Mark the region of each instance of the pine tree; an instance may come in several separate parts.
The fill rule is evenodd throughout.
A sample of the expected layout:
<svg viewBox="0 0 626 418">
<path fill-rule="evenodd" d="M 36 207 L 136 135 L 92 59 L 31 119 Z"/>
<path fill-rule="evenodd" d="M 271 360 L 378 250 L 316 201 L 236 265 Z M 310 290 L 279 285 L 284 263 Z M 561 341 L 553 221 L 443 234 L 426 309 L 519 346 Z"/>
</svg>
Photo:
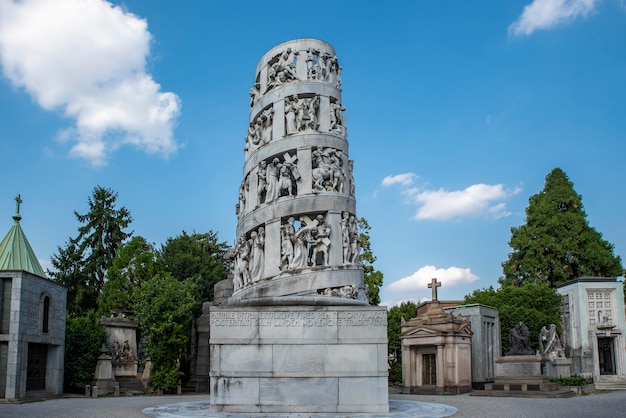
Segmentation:
<svg viewBox="0 0 626 418">
<path fill-rule="evenodd" d="M 530 198 L 526 213 L 526 224 L 516 228 L 511 228 L 512 235 L 509 244 L 513 250 L 503 265 L 504 276 L 499 280 L 502 285 L 518 286 L 526 282 L 545 283 L 553 287 L 563 282 L 583 276 L 600 276 L 613 277 L 620 276 L 623 271 L 620 257 L 614 255 L 613 245 L 603 239 L 601 234 L 588 224 L 587 216 L 583 208 L 582 197 L 574 191 L 573 184 L 561 169 L 555 168 L 547 175 L 544 189 Z"/>
<path fill-rule="evenodd" d="M 97 301 L 106 280 L 107 271 L 111 265 L 116 253 L 117 247 L 133 234 L 124 231 L 132 221 L 131 213 L 124 207 L 116 209 L 117 194 L 110 189 L 98 186 L 93 189 L 93 195 L 88 198 L 89 210 L 86 214 L 82 215 L 75 211 L 76 218 L 83 225 L 78 228 L 78 236 L 67 241 L 64 247 L 57 247 L 58 253 L 53 255 L 51 259 L 52 265 L 57 270 L 47 272 L 55 281 L 68 287 L 68 300 L 67 304 L 68 312 L 72 317 L 79 316 L 97 308 Z"/>
<path fill-rule="evenodd" d="M 116 210 L 117 193 L 110 189 L 98 186 L 93 189 L 93 195 L 88 199 L 89 211 L 82 215 L 75 211 L 75 215 L 78 221 L 83 224 L 78 230 L 79 234 L 75 241 L 79 244 L 79 252 L 83 255 L 84 263 L 83 271 L 88 277 L 88 283 L 99 294 L 106 280 L 106 274 L 114 259 L 117 247 L 133 234 L 124 231 L 132 221 L 131 213 L 124 207 Z"/>
</svg>

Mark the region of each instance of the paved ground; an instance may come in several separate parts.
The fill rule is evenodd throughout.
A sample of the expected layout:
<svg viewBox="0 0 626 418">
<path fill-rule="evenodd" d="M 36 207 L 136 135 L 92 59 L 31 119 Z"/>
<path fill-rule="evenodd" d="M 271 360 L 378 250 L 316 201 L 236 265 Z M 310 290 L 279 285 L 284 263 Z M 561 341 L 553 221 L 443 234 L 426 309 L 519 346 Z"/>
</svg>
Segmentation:
<svg viewBox="0 0 626 418">
<path fill-rule="evenodd" d="M 391 394 L 389 399 L 395 401 L 398 409 L 394 410 L 392 401 L 392 413 L 387 416 L 404 417 L 438 417 L 451 416 L 455 418 L 470 417 L 498 418 L 509 417 L 550 418 L 554 417 L 581 418 L 596 417 L 611 418 L 626 417 L 626 391 L 616 391 L 564 399 L 539 399 L 474 397 L 467 395 L 452 396 L 408 395 Z M 142 411 L 153 412 L 156 405 L 170 405 L 161 411 L 169 414 L 158 416 L 165 417 L 185 416 L 180 414 L 197 409 L 190 416 L 199 417 L 212 415 L 202 405 L 208 401 L 207 395 L 164 396 L 111 397 L 91 398 L 80 397 L 56 399 L 22 404 L 0 404 L 0 417 L 8 417 L 33 418 L 37 417 L 66 418 L 81 417 L 104 418 L 147 418 Z M 299 414 L 292 417 L 308 417 L 309 415 Z M 189 401 L 201 407 L 190 407 Z M 411 402 L 410 406 L 408 401 L 417 402 L 417 406 Z M 170 404 L 180 404 L 177 408 Z"/>
</svg>

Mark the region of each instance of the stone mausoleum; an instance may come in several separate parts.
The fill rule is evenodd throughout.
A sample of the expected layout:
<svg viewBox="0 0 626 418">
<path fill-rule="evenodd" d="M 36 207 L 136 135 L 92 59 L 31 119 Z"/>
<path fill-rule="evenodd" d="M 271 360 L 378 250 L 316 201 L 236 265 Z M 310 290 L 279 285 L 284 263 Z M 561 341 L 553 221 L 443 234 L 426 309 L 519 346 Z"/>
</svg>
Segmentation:
<svg viewBox="0 0 626 418">
<path fill-rule="evenodd" d="M 258 63 L 250 96 L 250 120 L 244 148 L 245 159 L 236 212 L 238 218 L 236 245 L 232 252 L 233 294 L 223 305 L 210 307 L 210 374 L 211 407 L 214 412 L 266 413 L 388 413 L 386 308 L 369 306 L 360 263 L 353 163 L 348 157 L 348 145 L 341 91 L 341 68 L 334 50 L 328 43 L 315 39 L 297 39 L 280 44 L 266 53 Z"/>
<path fill-rule="evenodd" d="M 432 291 L 432 299 L 428 311 L 408 321 L 402 319 L 400 336 L 402 351 L 402 384 L 404 393 L 429 394 L 457 394 L 470 392 L 472 388 L 472 332 L 469 320 L 461 315 L 445 312 L 438 302 L 437 289 L 442 284 L 435 279 L 427 285 Z"/>
<path fill-rule="evenodd" d="M 19 194 L 16 198 L 16 212 L 13 217 L 14 224 L 0 244 L 0 397 L 9 400 L 23 399 L 37 393 L 61 394 L 63 390 L 63 379 L 66 297 L 67 289 L 47 279 L 41 266 L 20 225 L 21 216 L 19 212 L 21 200 Z"/>
<path fill-rule="evenodd" d="M 557 291 L 563 296 L 561 314 L 563 330 L 561 340 L 565 348 L 565 356 L 572 359 L 571 373 L 593 379 L 597 389 L 616 387 L 624 387 L 626 383 L 626 326 L 623 284 L 612 277 L 580 277 L 557 286 Z"/>
</svg>

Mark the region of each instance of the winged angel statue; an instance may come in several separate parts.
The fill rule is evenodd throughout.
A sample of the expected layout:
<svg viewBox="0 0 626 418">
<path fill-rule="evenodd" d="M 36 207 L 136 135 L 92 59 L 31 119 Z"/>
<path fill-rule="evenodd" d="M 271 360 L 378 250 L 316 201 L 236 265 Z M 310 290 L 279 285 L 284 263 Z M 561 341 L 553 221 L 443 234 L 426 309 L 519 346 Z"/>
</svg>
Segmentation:
<svg viewBox="0 0 626 418">
<path fill-rule="evenodd" d="M 551 323 L 548 330 L 544 325 L 539 334 L 539 341 L 540 351 L 543 356 L 554 357 L 565 357 L 564 349 L 557 332 L 556 325 Z"/>
</svg>

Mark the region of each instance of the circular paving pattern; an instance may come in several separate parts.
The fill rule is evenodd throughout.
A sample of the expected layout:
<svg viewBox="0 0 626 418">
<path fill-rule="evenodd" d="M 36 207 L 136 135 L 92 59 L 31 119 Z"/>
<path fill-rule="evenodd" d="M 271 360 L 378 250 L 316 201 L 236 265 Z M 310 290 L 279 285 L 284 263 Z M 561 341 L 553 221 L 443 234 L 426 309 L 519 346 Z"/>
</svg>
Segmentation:
<svg viewBox="0 0 626 418">
<path fill-rule="evenodd" d="M 313 415 L 301 413 L 283 414 L 274 414 L 268 415 L 264 413 L 248 414 L 227 413 L 221 414 L 212 413 L 210 410 L 210 401 L 187 402 L 168 404 L 158 405 L 143 409 L 142 413 L 147 416 L 163 418 L 186 417 L 195 417 L 216 418 L 227 417 L 231 418 L 256 417 L 290 417 L 294 418 L 299 417 L 346 417 L 428 417 L 437 418 L 450 416 L 458 412 L 457 408 L 443 404 L 427 402 L 396 400 L 389 400 L 389 413 L 383 415 L 361 414 L 351 414 L 347 415 L 327 414 L 322 413 Z"/>
</svg>

